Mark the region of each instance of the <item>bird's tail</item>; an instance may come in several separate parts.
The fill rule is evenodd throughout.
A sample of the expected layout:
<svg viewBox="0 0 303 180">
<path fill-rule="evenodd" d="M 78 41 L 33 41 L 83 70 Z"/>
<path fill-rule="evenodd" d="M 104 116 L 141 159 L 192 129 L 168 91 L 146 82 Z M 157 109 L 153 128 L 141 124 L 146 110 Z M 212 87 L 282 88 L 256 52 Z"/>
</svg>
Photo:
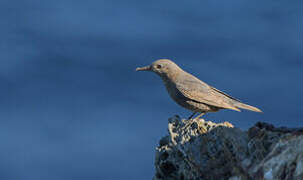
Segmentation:
<svg viewBox="0 0 303 180">
<path fill-rule="evenodd" d="M 234 106 L 238 108 L 244 109 L 257 112 L 263 112 L 261 110 L 253 106 L 248 105 L 240 102 L 236 102 L 235 104 L 234 102 Z"/>
</svg>

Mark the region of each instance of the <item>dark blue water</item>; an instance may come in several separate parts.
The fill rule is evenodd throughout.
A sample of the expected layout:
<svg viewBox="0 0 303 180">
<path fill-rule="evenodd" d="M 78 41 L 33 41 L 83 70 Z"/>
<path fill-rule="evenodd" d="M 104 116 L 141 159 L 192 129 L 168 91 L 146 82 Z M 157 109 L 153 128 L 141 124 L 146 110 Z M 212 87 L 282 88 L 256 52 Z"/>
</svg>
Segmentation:
<svg viewBox="0 0 303 180">
<path fill-rule="evenodd" d="M 182 1 L 141 1 L 137 0 L 127 1 L 122 0 L 110 1 L 101 0 L 81 1 L 63 0 L 55 1 L 22 0 L 16 1 L 1 0 L 0 5 L 0 83 L 0 179 L 7 180 L 100 180 L 151 179 L 154 172 L 154 152 L 159 139 L 166 133 L 167 119 L 176 114 L 187 118 L 191 113 L 178 106 L 169 98 L 159 77 L 154 74 L 134 71 L 135 67 L 146 65 L 159 58 L 171 58 L 184 69 L 192 73 L 204 81 L 242 100 L 263 110 L 264 114 L 245 111 L 241 113 L 226 110 L 204 116 L 207 119 L 217 122 L 228 121 L 240 128 L 247 129 L 258 121 L 265 121 L 278 126 L 303 127 L 302 95 L 303 61 L 303 19 L 302 1 L 282 1 L 278 0 L 262 1 L 245 1 L 241 0 L 219 1 L 215 0 L 203 1 L 192 0 Z"/>
</svg>

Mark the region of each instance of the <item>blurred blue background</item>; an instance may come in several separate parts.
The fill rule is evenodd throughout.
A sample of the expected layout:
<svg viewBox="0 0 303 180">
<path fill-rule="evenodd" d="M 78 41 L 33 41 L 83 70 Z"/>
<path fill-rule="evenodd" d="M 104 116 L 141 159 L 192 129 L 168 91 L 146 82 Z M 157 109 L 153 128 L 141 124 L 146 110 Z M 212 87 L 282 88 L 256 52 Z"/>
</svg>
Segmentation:
<svg viewBox="0 0 303 180">
<path fill-rule="evenodd" d="M 171 58 L 185 70 L 190 72 L 211 85 L 263 110 L 264 114 L 245 111 L 241 113 L 227 110 L 205 115 L 205 119 L 217 122 L 228 121 L 242 129 L 247 129 L 258 121 L 264 121 L 279 126 L 287 126 L 294 127 L 303 126 L 302 96 L 303 58 L 303 20 L 302 1 L 261 0 L 251 1 L 236 0 L 224 1 L 213 0 L 201 1 L 194 0 L 180 1 L 101 0 L 79 1 L 66 0 L 54 1 L 22 0 L 17 1 L 1 0 L 0 5 L 0 63 L 0 100 L 0 180 L 100 180 L 151 179 L 154 173 L 154 153 L 159 139 L 167 133 L 167 119 L 177 114 L 184 118 L 188 117 L 191 113 L 175 104 L 169 97 L 159 77 L 154 74 L 134 71 L 137 66 L 147 65 L 159 58 Z"/>
</svg>

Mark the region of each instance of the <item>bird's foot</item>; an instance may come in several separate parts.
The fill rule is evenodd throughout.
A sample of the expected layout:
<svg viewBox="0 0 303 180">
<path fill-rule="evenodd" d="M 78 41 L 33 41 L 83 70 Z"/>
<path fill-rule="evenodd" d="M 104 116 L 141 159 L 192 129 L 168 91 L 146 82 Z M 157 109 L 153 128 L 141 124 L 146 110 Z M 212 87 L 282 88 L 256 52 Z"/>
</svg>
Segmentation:
<svg viewBox="0 0 303 180">
<path fill-rule="evenodd" d="M 196 117 L 192 120 L 195 121 L 202 117 L 205 113 L 202 113 L 200 114 Z"/>
<path fill-rule="evenodd" d="M 194 113 L 186 119 L 190 120 L 192 119 L 192 117 L 198 112 L 194 112 Z"/>
</svg>

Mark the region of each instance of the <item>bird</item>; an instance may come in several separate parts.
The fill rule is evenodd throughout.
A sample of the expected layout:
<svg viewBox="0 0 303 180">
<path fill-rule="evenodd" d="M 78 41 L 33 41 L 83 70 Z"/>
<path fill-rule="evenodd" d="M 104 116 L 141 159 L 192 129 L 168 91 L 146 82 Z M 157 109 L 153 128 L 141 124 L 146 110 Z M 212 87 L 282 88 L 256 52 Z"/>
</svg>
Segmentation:
<svg viewBox="0 0 303 180">
<path fill-rule="evenodd" d="M 180 68 L 178 65 L 171 60 L 167 59 L 160 59 L 155 61 L 150 65 L 136 68 L 136 71 L 148 71 L 153 72 L 160 76 L 171 98 L 178 104 L 184 108 L 189 110 L 194 113 L 187 119 L 191 119 L 195 114 L 199 113 L 195 119 L 198 119 L 206 113 L 211 112 L 216 112 L 222 109 L 228 109 L 241 112 L 240 108 L 256 112 L 262 112 L 259 108 L 243 103 L 239 100 L 211 86 L 189 73 Z"/>
</svg>

